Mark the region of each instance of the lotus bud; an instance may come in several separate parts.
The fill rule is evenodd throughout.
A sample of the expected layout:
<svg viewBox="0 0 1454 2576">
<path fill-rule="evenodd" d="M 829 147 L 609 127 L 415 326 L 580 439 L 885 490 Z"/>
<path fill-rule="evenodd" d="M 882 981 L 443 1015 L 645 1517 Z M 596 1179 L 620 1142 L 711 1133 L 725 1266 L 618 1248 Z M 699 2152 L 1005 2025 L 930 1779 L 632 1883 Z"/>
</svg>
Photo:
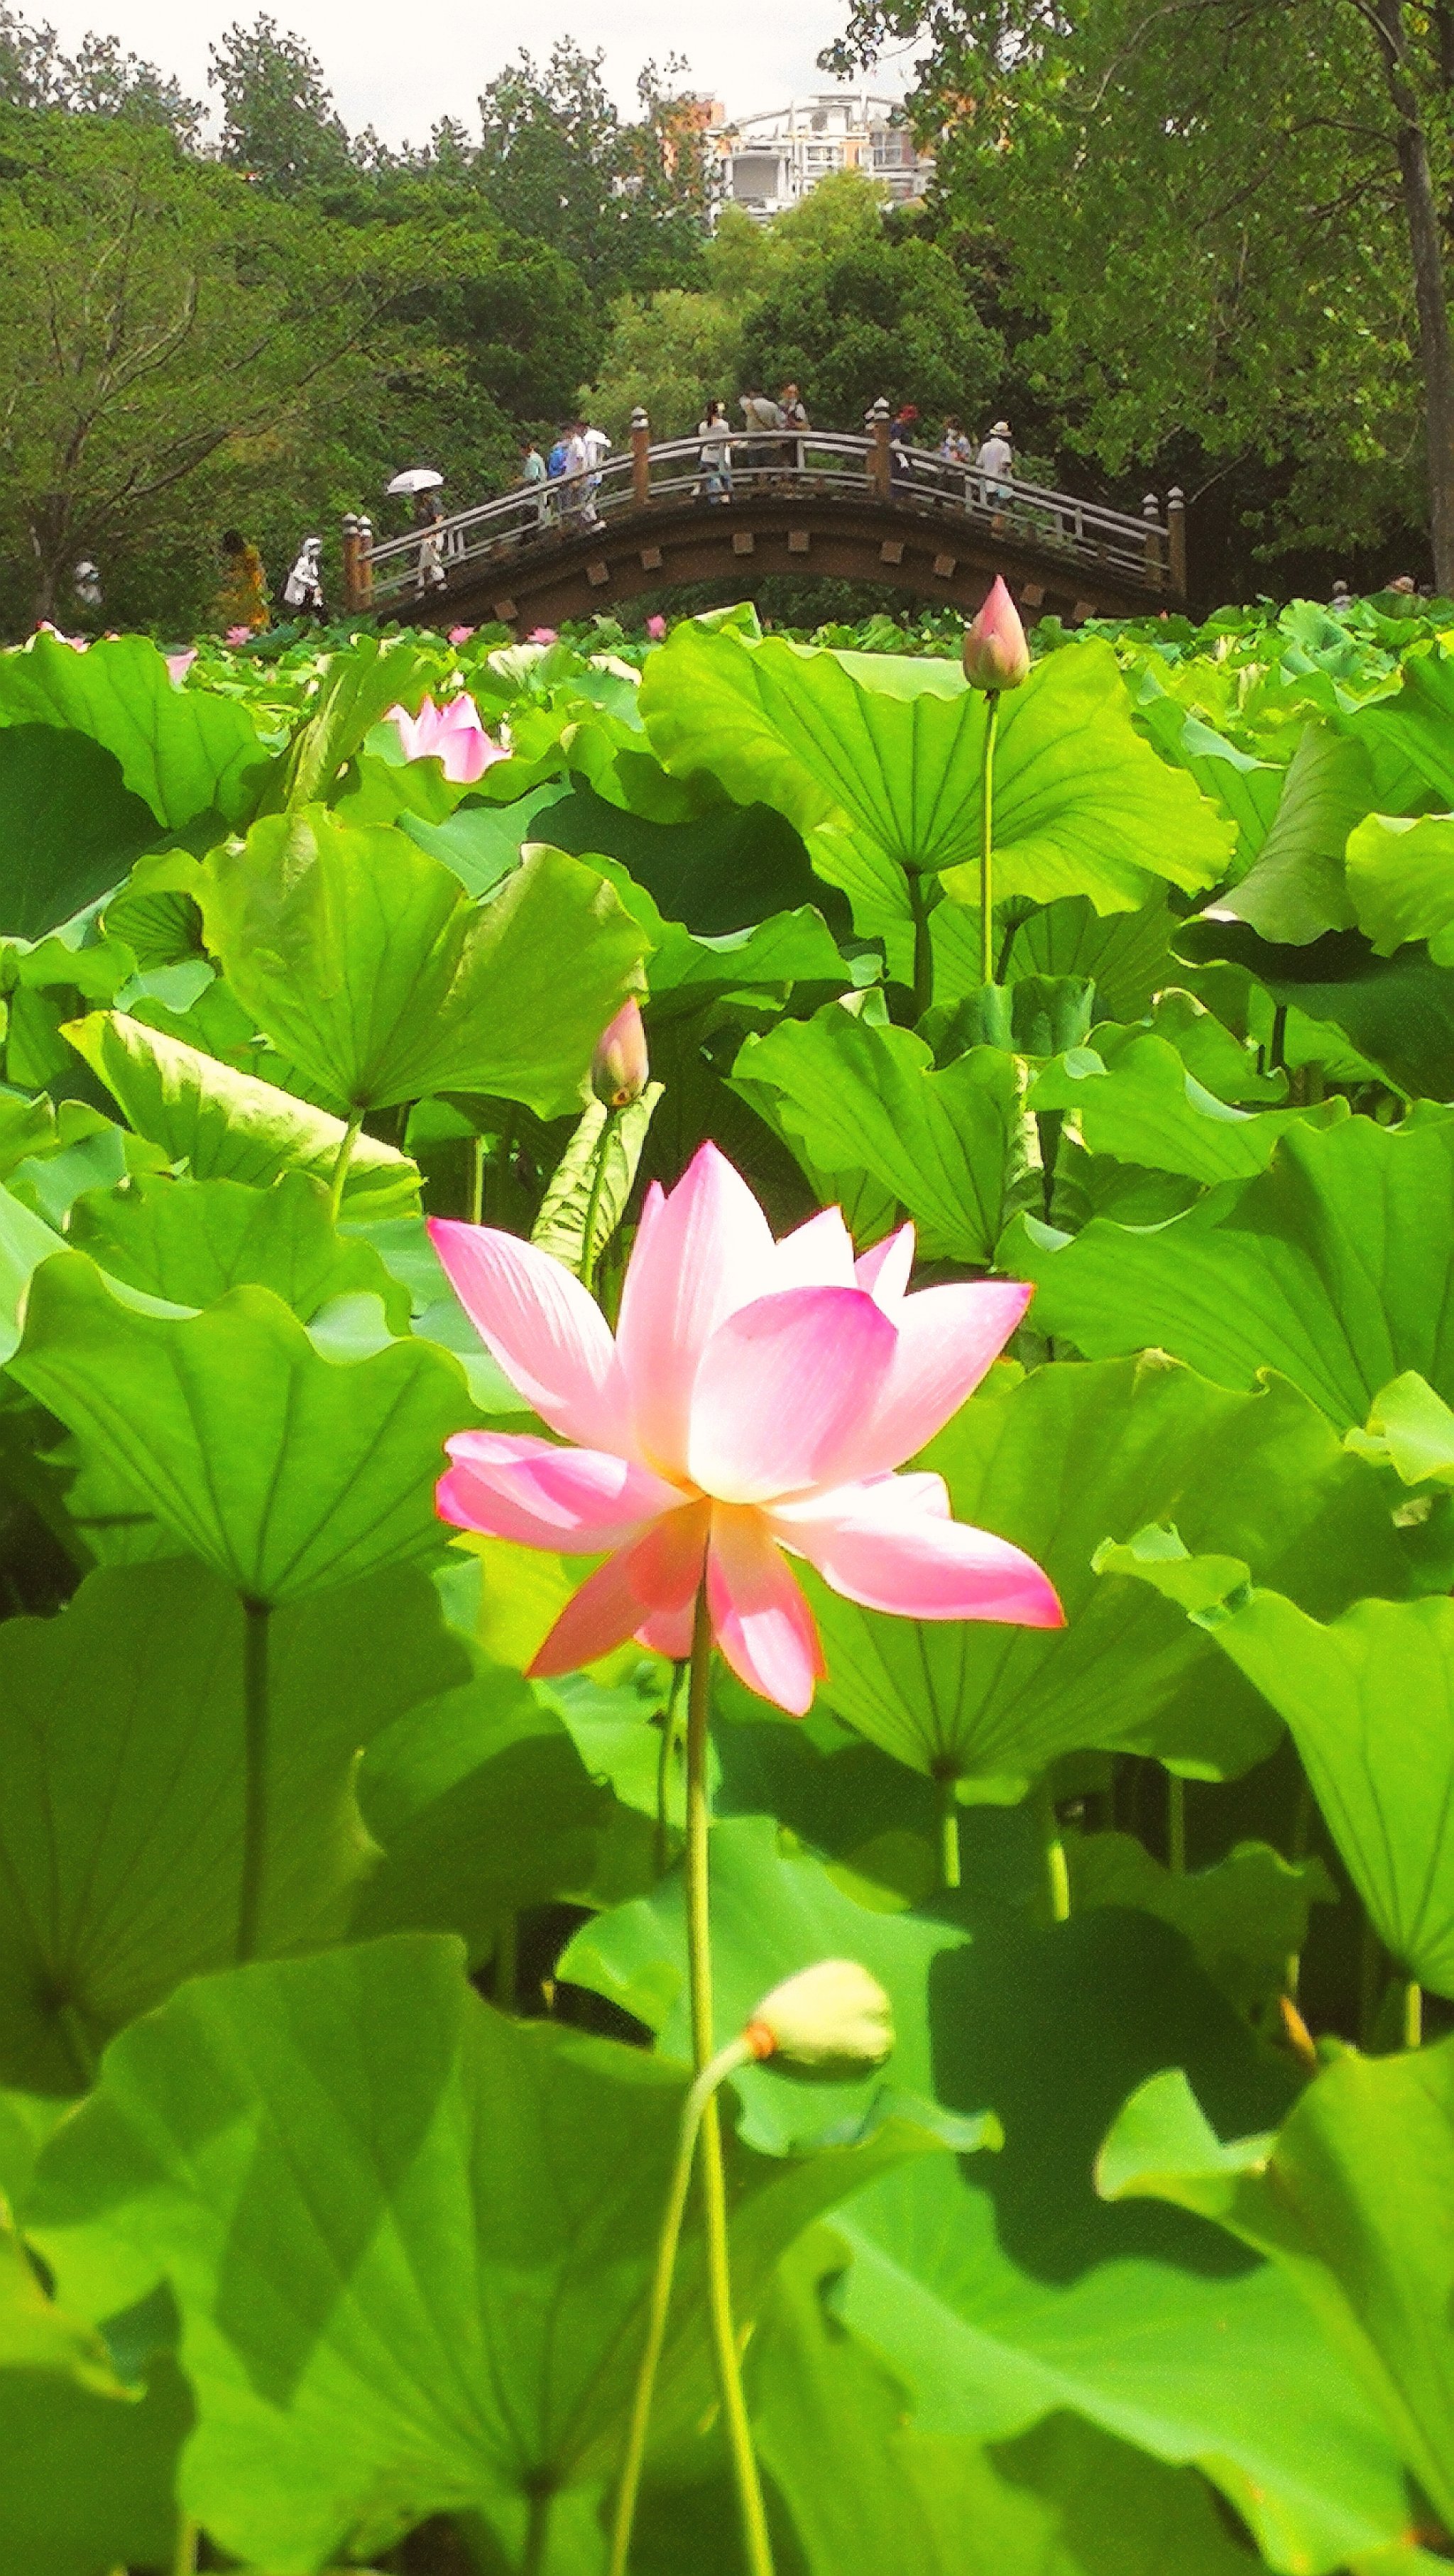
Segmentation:
<svg viewBox="0 0 1454 2576">
<path fill-rule="evenodd" d="M 1030 656 L 1024 629 L 1003 578 L 998 576 L 972 624 L 966 629 L 963 642 L 963 669 L 972 688 L 995 694 L 1022 685 L 1030 669 Z"/>
<path fill-rule="evenodd" d="M 591 1082 L 595 1097 L 609 1110 L 622 1110 L 637 1101 L 645 1091 L 650 1077 L 647 1042 L 638 1002 L 630 995 L 599 1038 L 592 1063 Z"/>
<path fill-rule="evenodd" d="M 851 1960 L 821 1961 L 779 1984 L 756 2008 L 742 2032 L 744 2041 L 759 2061 L 775 2054 L 802 2066 L 879 2066 L 895 2046 L 889 1995 L 866 1969 Z"/>
</svg>

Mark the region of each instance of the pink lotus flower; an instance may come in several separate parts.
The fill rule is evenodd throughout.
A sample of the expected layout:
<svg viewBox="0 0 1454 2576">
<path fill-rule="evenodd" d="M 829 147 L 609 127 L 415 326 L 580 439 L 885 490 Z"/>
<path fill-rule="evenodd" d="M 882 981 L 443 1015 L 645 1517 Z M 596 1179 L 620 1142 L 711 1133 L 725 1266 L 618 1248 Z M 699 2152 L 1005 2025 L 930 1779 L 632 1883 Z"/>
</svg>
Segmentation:
<svg viewBox="0 0 1454 2576">
<path fill-rule="evenodd" d="M 1030 670 L 1029 650 L 1023 627 L 1003 578 L 998 576 L 972 624 L 966 630 L 963 643 L 963 666 L 971 686 L 986 692 L 1001 692 L 1021 685 Z"/>
<path fill-rule="evenodd" d="M 553 645 L 559 640 L 558 631 L 552 628 L 541 626 L 533 630 L 527 639 L 530 643 L 545 646 Z"/>
<path fill-rule="evenodd" d="M 168 673 L 174 684 L 180 685 L 184 680 L 188 671 L 197 658 L 197 648 L 187 648 L 165 656 Z"/>
<path fill-rule="evenodd" d="M 657 613 L 648 617 L 646 621 L 646 630 L 648 637 L 655 641 L 663 640 L 667 631 L 666 617 Z"/>
<path fill-rule="evenodd" d="M 233 626 L 226 630 L 224 641 L 229 648 L 238 649 L 251 643 L 253 639 L 253 628 L 240 624 Z"/>
<path fill-rule="evenodd" d="M 446 778 L 456 784 L 474 784 L 486 768 L 509 754 L 486 732 L 472 696 L 462 691 L 439 708 L 426 696 L 415 719 L 399 704 L 389 710 L 389 718 L 397 727 L 406 760 L 439 758 Z"/>
<path fill-rule="evenodd" d="M 940 1286 L 907 1295 L 915 1233 L 909 1225 L 857 1261 L 840 1210 L 826 1209 L 778 1244 L 747 1184 L 711 1144 L 704 1146 L 671 1194 L 650 1190 L 624 1283 L 616 1338 L 575 1276 L 531 1245 L 502 1232 L 436 1219 L 430 1235 L 460 1300 L 507 1376 L 567 1448 L 539 1438 L 465 1430 L 446 1443 L 452 1462 L 437 1488 L 440 1516 L 457 1526 L 552 1552 L 607 1555 L 559 1617 L 530 1669 L 542 1678 L 571 1671 L 633 1638 L 674 1659 L 689 1653 L 696 1595 L 704 1575 L 712 1627 L 729 1665 L 751 1689 L 796 1715 L 806 1711 L 825 1668 L 813 1616 L 787 1556 L 804 1558 L 845 1598 L 917 1619 L 983 1619 L 1050 1628 L 1064 1616 L 1049 1580 L 1025 1553 L 997 1536 L 952 1521 L 943 1478 L 931 1473 L 893 1474 L 962 1404 L 1021 1319 L 1030 1291 L 1016 1282 Z"/>
<path fill-rule="evenodd" d="M 460 648 L 471 640 L 477 630 L 472 626 L 458 625 L 449 630 L 448 641 L 453 648 Z"/>
</svg>

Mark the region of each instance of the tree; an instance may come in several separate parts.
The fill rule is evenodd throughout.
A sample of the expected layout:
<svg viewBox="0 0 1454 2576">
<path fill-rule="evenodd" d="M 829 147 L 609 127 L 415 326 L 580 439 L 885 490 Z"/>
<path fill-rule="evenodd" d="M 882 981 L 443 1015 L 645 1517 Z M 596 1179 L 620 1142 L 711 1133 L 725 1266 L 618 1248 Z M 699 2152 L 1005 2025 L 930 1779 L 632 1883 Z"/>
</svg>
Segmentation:
<svg viewBox="0 0 1454 2576">
<path fill-rule="evenodd" d="M 1246 459 L 1286 463 L 1291 477 L 1282 534 L 1364 533 L 1405 512 L 1412 436 L 1421 426 L 1436 581 L 1454 592 L 1454 390 L 1442 235 L 1454 166 L 1454 11 L 1445 0 L 1267 0 L 1084 0 L 1072 12 L 1055 0 L 856 0 L 846 38 L 824 58 L 838 68 L 868 63 L 885 41 L 926 38 L 913 107 L 921 132 L 938 134 L 942 204 L 998 236 L 1013 299 L 1042 326 L 1030 363 L 1065 406 L 1069 437 L 1114 467 L 1182 435 L 1222 467 Z"/>
<path fill-rule="evenodd" d="M 557 43 L 544 67 L 525 52 L 480 95 L 482 138 L 473 163 L 478 183 L 503 222 L 564 252 L 601 297 L 689 282 L 700 265 L 706 214 L 705 171 L 688 105 L 667 91 L 675 65 L 661 73 L 648 64 L 637 85 L 643 114 L 635 124 L 623 122 L 600 76 L 601 54 L 587 55 L 568 38 Z"/>
<path fill-rule="evenodd" d="M 10 561 L 34 566 L 33 613 L 53 615 L 68 568 L 82 552 L 110 564 L 160 542 L 201 477 L 246 488 L 285 468 L 325 387 L 336 395 L 362 366 L 360 344 L 388 289 L 346 251 L 222 170 L 184 163 L 168 136 L 113 121 L 54 115 L 4 119 L 0 136 L 9 180 L 0 207 L 0 520 Z M 320 313 L 316 281 L 328 263 L 327 313 Z"/>
<path fill-rule="evenodd" d="M 282 196 L 338 177 L 349 165 L 349 139 L 334 109 L 321 64 L 299 37 L 280 31 L 272 17 L 261 13 L 250 29 L 236 22 L 218 45 L 210 47 L 209 84 L 221 91 L 223 108 L 221 158 Z"/>
<path fill-rule="evenodd" d="M 117 37 L 87 34 L 73 58 L 62 53 L 56 31 L 48 24 L 36 27 L 0 0 L 0 105 L 30 110 L 53 108 L 162 126 L 188 147 L 197 145 L 203 114 L 200 104 L 187 98 L 176 79 L 122 47 Z"/>
</svg>

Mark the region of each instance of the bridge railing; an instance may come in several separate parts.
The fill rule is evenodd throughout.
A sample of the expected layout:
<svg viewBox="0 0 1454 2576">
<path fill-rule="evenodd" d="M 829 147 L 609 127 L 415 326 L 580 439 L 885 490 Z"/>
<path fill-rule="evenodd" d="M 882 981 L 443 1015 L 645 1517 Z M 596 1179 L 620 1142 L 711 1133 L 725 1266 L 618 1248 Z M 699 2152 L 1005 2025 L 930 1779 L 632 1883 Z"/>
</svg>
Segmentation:
<svg viewBox="0 0 1454 2576">
<path fill-rule="evenodd" d="M 472 566 L 585 537 L 630 511 L 675 504 L 684 509 L 712 508 L 768 494 L 862 500 L 866 493 L 898 509 L 950 523 L 971 523 L 1102 571 L 1152 596 L 1186 592 L 1183 495 L 1173 490 L 1166 519 L 1151 495 L 1140 518 L 1012 476 L 996 478 L 933 450 L 892 441 L 886 404 L 870 413 L 865 435 L 813 430 L 726 432 L 723 442 L 695 436 L 652 443 L 645 414 L 634 415 L 630 448 L 604 458 L 596 470 L 515 487 L 483 503 L 376 545 L 367 521 L 345 521 L 345 578 L 351 606 L 445 599 L 454 580 Z"/>
</svg>

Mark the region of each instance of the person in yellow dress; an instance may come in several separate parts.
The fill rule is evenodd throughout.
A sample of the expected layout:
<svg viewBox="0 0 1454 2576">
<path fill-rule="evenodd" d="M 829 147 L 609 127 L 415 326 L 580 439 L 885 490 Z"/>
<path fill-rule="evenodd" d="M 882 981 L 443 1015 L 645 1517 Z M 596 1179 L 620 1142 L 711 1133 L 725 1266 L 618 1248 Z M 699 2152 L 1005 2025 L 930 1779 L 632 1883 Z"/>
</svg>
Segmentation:
<svg viewBox="0 0 1454 2576">
<path fill-rule="evenodd" d="M 219 544 L 223 561 L 223 580 L 212 609 L 211 624 L 227 632 L 243 627 L 253 634 L 267 629 L 270 618 L 265 568 L 259 551 L 237 529 L 224 530 Z"/>
</svg>

